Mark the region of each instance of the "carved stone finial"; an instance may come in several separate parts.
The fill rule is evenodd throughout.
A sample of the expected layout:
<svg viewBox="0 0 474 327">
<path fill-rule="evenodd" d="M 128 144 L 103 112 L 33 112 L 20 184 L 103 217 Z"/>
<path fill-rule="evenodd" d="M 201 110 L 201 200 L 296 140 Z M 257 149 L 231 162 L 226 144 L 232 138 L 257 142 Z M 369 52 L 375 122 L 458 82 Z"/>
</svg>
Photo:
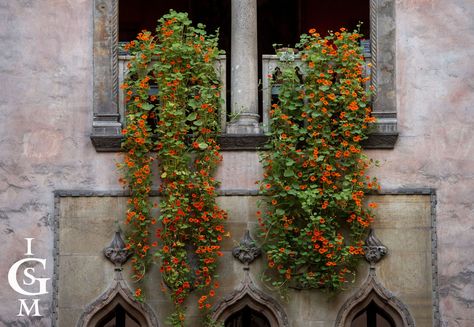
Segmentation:
<svg viewBox="0 0 474 327">
<path fill-rule="evenodd" d="M 248 265 L 261 255 L 261 249 L 257 246 L 255 242 L 250 235 L 248 229 L 245 233 L 238 246 L 234 247 L 232 251 L 233 256 L 237 259 L 243 264 Z"/>
<path fill-rule="evenodd" d="M 364 251 L 366 260 L 372 265 L 379 262 L 387 253 L 388 251 L 387 247 L 375 236 L 373 229 L 370 229 L 369 235 L 365 241 Z"/>
<path fill-rule="evenodd" d="M 131 255 L 130 251 L 126 247 L 119 230 L 115 232 L 115 235 L 110 245 L 104 249 L 104 256 L 108 259 L 118 267 L 122 266 L 128 259 Z"/>
</svg>

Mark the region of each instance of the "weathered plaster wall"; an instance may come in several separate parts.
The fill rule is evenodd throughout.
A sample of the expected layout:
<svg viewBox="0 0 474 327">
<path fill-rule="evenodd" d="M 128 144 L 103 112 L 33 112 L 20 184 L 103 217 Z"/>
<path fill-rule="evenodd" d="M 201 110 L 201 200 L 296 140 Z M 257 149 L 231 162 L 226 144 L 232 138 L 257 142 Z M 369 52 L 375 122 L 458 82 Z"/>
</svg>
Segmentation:
<svg viewBox="0 0 474 327">
<path fill-rule="evenodd" d="M 0 0 L 0 42 L 2 49 L 0 60 L 0 228 L 2 242 L 0 270 L 0 324 L 4 326 L 50 326 L 51 293 L 41 297 L 46 318 L 24 319 L 17 317 L 19 296 L 7 284 L 6 275 L 12 263 L 24 257 L 25 249 L 24 237 L 35 237 L 33 248 L 35 255 L 49 259 L 45 276 L 52 277 L 53 239 L 53 191 L 58 189 L 119 190 L 114 162 L 119 156 L 112 154 L 96 153 L 89 140 L 92 107 L 92 0 Z M 397 102 L 400 138 L 394 150 L 368 152 L 383 163 L 377 173 L 384 188 L 411 187 L 436 187 L 438 199 L 437 213 L 439 250 L 440 306 L 443 325 L 457 327 L 474 326 L 474 258 L 470 250 L 474 244 L 474 208 L 472 204 L 474 185 L 473 129 L 474 75 L 474 2 L 470 0 L 399 0 L 396 7 L 397 49 Z M 228 152 L 219 173 L 226 189 L 255 188 L 254 182 L 260 175 L 256 153 Z M 234 160 L 245 160 L 244 166 L 236 166 Z"/>
<path fill-rule="evenodd" d="M 472 105 L 474 96 L 474 2 L 469 0 L 406 0 L 397 2 L 397 83 L 399 131 L 399 139 L 394 151 L 371 151 L 370 155 L 380 160 L 383 164 L 377 171 L 384 187 L 434 187 L 437 191 L 438 268 L 439 272 L 440 308 L 443 326 L 474 326 L 474 258 L 472 254 L 474 222 L 474 109 Z"/>
<path fill-rule="evenodd" d="M 14 292 L 8 285 L 6 277 L 9 267 L 16 261 L 23 258 L 26 247 L 24 237 L 34 237 L 33 252 L 37 257 L 47 258 L 47 270 L 43 276 L 52 277 L 53 267 L 53 189 L 104 189 L 117 188 L 114 163 L 116 154 L 97 154 L 91 144 L 89 137 L 92 114 L 92 0 L 51 0 L 47 1 L 31 0 L 1 0 L 0 5 L 0 42 L 2 50 L 0 61 L 0 227 L 2 245 L 0 249 L 0 304 L 0 326 L 51 326 L 50 316 L 51 300 L 51 281 L 48 285 L 49 294 L 41 297 L 41 312 L 46 317 L 24 319 L 16 316 L 19 310 L 18 298 L 26 298 Z M 44 271 L 38 267 L 37 273 Z"/>
</svg>

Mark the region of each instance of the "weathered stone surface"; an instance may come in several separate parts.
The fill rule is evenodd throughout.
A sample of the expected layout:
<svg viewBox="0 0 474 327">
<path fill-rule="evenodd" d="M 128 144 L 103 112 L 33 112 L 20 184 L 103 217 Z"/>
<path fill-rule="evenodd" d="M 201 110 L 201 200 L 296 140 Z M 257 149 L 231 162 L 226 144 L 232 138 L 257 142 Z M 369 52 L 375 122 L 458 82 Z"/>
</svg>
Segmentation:
<svg viewBox="0 0 474 327">
<path fill-rule="evenodd" d="M 406 304 L 419 326 L 418 320 L 432 322 L 431 317 L 433 305 L 432 262 L 431 233 L 431 195 L 387 195 L 371 196 L 370 200 L 378 203 L 377 220 L 374 224 L 376 235 L 390 251 L 381 262 L 376 263 L 377 276 L 386 288 L 391 291 Z M 58 298 L 59 318 L 64 320 L 62 309 L 80 308 L 90 303 L 105 290 L 113 278 L 112 270 L 113 266 L 103 257 L 102 248 L 108 244 L 116 229 L 114 221 L 111 217 L 124 215 L 126 197 L 60 197 L 58 205 L 61 213 L 76 213 L 74 218 L 58 215 L 59 225 L 64 227 L 59 230 L 59 269 Z M 246 230 L 250 229 L 257 242 L 261 241 L 255 235 L 256 225 L 252 220 L 257 209 L 256 202 L 259 196 L 230 195 L 218 197 L 219 205 L 230 212 L 232 217 L 226 225 L 232 236 L 223 243 L 223 255 L 219 271 L 221 288 L 217 290 L 216 300 L 233 292 L 245 276 L 244 266 L 233 258 L 232 250 L 239 242 Z M 290 325 L 300 325 L 308 321 L 317 325 L 321 320 L 328 324 L 336 319 L 337 312 L 350 295 L 364 282 L 368 266 L 362 262 L 358 276 L 348 291 L 331 295 L 318 291 L 302 291 L 290 290 L 288 295 L 291 301 L 282 300 L 281 304 L 286 312 L 290 321 Z M 143 287 L 148 297 L 148 302 L 162 320 L 170 310 L 170 303 L 167 296 L 161 295 L 161 278 L 157 267 L 153 267 Z M 264 256 L 252 262 L 249 269 L 253 279 L 258 287 L 276 299 L 280 299 L 278 294 L 270 291 L 259 277 L 266 265 Z M 103 207 L 109 207 L 108 217 L 100 214 Z M 124 276 L 128 276 L 130 265 L 128 262 Z M 84 235 L 88 235 L 88 242 L 83 242 Z M 197 312 L 191 311 L 189 316 L 195 316 Z M 130 287 L 134 287 L 133 283 L 129 280 Z M 73 270 L 76 274 L 67 274 Z M 87 286 L 81 287 L 84 282 Z"/>
</svg>

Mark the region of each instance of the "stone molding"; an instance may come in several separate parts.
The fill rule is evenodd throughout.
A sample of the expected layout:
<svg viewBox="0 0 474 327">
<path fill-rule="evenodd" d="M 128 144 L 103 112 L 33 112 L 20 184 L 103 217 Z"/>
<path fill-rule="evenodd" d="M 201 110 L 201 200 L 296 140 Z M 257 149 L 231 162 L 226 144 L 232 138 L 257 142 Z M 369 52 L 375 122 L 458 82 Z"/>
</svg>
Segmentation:
<svg viewBox="0 0 474 327">
<path fill-rule="evenodd" d="M 220 146 L 222 151 L 252 151 L 265 150 L 268 140 L 268 136 L 261 134 L 223 134 L 218 137 L 218 143 Z M 364 149 L 393 149 L 398 138 L 398 133 L 392 129 L 397 125 L 392 125 L 386 128 L 389 128 L 393 131 L 382 132 L 377 131 L 370 134 L 368 138 L 361 143 Z M 95 147 L 97 152 L 122 152 L 121 145 L 123 139 L 122 135 L 100 135 L 96 134 L 91 137 L 92 142 Z M 381 126 L 376 126 L 377 129 Z"/>
<path fill-rule="evenodd" d="M 339 312 L 336 320 L 335 327 L 350 327 L 352 321 L 357 314 L 359 312 L 365 308 L 370 302 L 374 301 L 378 306 L 389 314 L 394 321 L 396 327 L 414 327 L 415 325 L 414 321 L 406 305 L 402 302 L 379 282 L 376 277 L 375 268 L 371 267 L 367 278 L 363 285 L 345 302 Z"/>
<path fill-rule="evenodd" d="M 120 270 L 116 269 L 113 282 L 107 290 L 95 300 L 87 306 L 78 321 L 75 327 L 95 327 L 97 323 L 119 304 L 124 308 L 126 312 L 137 320 L 142 327 L 159 327 L 158 321 L 153 311 L 147 304 L 136 301 L 126 282 L 124 281 Z"/>
<path fill-rule="evenodd" d="M 235 291 L 231 293 L 215 304 L 211 315 L 214 320 L 219 322 L 223 322 L 235 313 L 247 306 L 256 311 L 264 315 L 268 320 L 271 327 L 290 327 L 288 318 L 282 306 L 274 299 L 256 287 L 251 278 L 248 270 L 244 270 L 244 279 Z"/>
<path fill-rule="evenodd" d="M 91 138 L 94 146 L 108 145 L 121 134 L 122 127 L 120 121 L 120 115 L 118 109 L 118 0 L 94 0 L 93 9 L 93 116 Z"/>
<path fill-rule="evenodd" d="M 121 150 L 121 132 L 122 126 L 118 103 L 118 4 L 118 0 L 94 0 L 93 15 L 93 77 L 94 81 L 93 94 L 93 116 L 91 136 L 91 140 L 97 152 L 117 152 Z M 371 83 L 375 88 L 375 92 L 373 104 L 373 113 L 377 120 L 375 124 L 375 130 L 363 144 L 364 148 L 375 149 L 393 149 L 398 138 L 397 125 L 395 62 L 395 0 L 370 0 L 370 28 L 372 63 L 372 78 Z M 267 140 L 265 134 L 223 134 L 220 139 L 220 143 L 223 150 L 249 150 L 254 151 L 262 148 Z M 249 132 L 255 132 L 255 128 L 250 128 Z"/>
</svg>

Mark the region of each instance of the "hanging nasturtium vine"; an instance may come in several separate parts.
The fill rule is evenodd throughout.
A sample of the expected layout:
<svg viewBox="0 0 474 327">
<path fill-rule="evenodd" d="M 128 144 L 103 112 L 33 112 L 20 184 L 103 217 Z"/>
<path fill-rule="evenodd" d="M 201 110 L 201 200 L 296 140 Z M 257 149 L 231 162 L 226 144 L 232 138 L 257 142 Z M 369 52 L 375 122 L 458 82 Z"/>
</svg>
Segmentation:
<svg viewBox="0 0 474 327">
<path fill-rule="evenodd" d="M 289 287 L 337 290 L 344 286 L 349 275 L 355 273 L 355 263 L 363 252 L 363 238 L 373 218 L 369 208 L 363 207 L 364 196 L 368 190 L 379 188 L 376 179 L 365 175 L 370 162 L 361 152 L 361 142 L 367 138 L 369 123 L 374 122 L 370 107 L 370 92 L 363 87 L 368 78 L 363 76 L 364 62 L 358 40 L 360 36 L 356 30 L 352 33 L 342 29 L 323 38 L 312 29 L 309 35 L 302 35 L 299 45 L 304 76 L 299 76 L 295 61 L 282 62 L 282 73 L 279 77 L 280 90 L 278 102 L 273 104 L 271 111 L 270 151 L 265 152 L 261 158 L 264 168 L 264 177 L 260 185 L 265 198 L 262 212 L 258 212 L 262 238 L 269 266 L 266 276 L 273 286 L 283 290 Z M 375 207 L 375 203 L 369 203 L 369 207 Z"/>
<path fill-rule="evenodd" d="M 184 303 L 191 290 L 196 290 L 200 296 L 198 303 L 200 309 L 210 309 L 210 301 L 219 285 L 216 279 L 217 258 L 221 256 L 220 243 L 225 233 L 223 224 L 227 214 L 216 205 L 216 189 L 218 182 L 211 176 L 222 159 L 216 139 L 219 134 L 219 118 L 221 85 L 214 66 L 220 52 L 217 46 L 217 36 L 207 35 L 202 24 L 193 27 L 186 13 L 171 12 L 161 18 L 155 34 L 144 31 L 126 46 L 132 58 L 128 66 L 128 74 L 123 86 L 127 102 L 126 125 L 122 147 L 125 152 L 125 162 L 122 166 L 124 174 L 124 181 L 130 189 L 126 222 L 130 227 L 126 244 L 133 254 L 133 278 L 138 281 L 142 279 L 155 256 L 161 259 L 161 272 L 165 286 L 169 290 L 175 309 L 167 321 L 174 326 L 184 326 Z M 159 219 L 154 219 L 151 214 L 150 192 L 153 180 L 160 178 Z M 156 224 L 160 227 L 155 229 L 158 242 L 151 242 L 150 227 Z M 160 172 L 153 175 L 150 167 L 156 158 Z M 138 299 L 144 299 L 140 287 L 135 294 Z M 152 247 L 156 249 L 154 255 L 149 254 Z"/>
</svg>

